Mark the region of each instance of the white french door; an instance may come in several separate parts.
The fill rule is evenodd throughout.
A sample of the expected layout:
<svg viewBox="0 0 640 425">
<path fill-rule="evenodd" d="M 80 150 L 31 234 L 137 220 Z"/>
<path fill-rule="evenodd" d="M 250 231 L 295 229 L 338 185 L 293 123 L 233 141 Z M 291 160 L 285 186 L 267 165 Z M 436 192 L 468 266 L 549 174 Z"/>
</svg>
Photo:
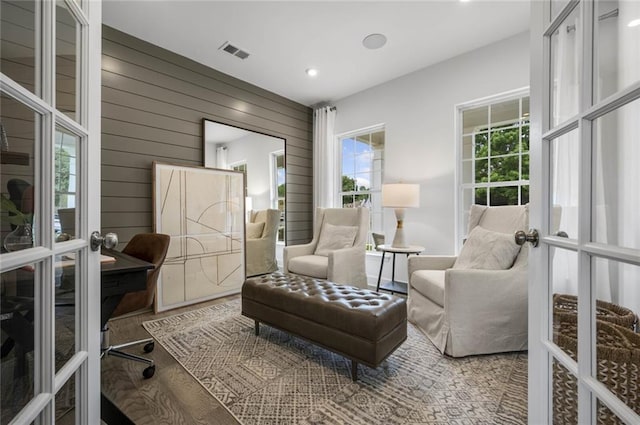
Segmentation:
<svg viewBox="0 0 640 425">
<path fill-rule="evenodd" d="M 636 316 L 640 311 L 640 147 L 640 2 L 633 0 L 542 0 L 532 2 L 531 31 L 531 227 L 539 229 L 540 245 L 530 250 L 529 323 L 529 424 L 640 424 L 639 376 L 640 340 Z"/>
<path fill-rule="evenodd" d="M 92 0 L 0 0 L 0 142 L 0 193 L 2 197 L 2 211 L 0 215 L 0 291 L 1 359 L 0 424 L 50 424 L 57 423 L 94 424 L 100 422 L 100 284 L 99 253 L 90 250 L 89 235 L 100 226 L 100 138 L 101 2 Z M 64 229 L 59 223 L 66 220 Z"/>
</svg>

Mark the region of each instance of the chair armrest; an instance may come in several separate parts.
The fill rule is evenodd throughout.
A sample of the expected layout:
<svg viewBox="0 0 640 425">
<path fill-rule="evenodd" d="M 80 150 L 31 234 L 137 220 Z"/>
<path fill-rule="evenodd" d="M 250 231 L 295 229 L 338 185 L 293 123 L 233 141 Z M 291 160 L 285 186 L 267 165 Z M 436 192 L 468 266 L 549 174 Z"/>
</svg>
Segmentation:
<svg viewBox="0 0 640 425">
<path fill-rule="evenodd" d="M 285 246 L 283 250 L 283 268 L 284 272 L 288 272 L 288 263 L 290 259 L 300 256 L 307 255 L 311 255 L 315 252 L 316 243 L 313 241 L 307 244 Z"/>
<path fill-rule="evenodd" d="M 526 317 L 528 298 L 528 274 L 526 269 L 494 270 L 447 269 L 445 273 L 444 304 L 449 314 L 454 316 L 461 315 L 467 318 L 474 314 L 479 320 L 485 316 L 495 315 L 498 311 L 524 312 Z"/>
<path fill-rule="evenodd" d="M 413 273 L 418 270 L 445 270 L 451 268 L 455 262 L 457 258 L 456 256 L 415 256 L 413 255 L 408 257 L 408 274 L 409 279 Z"/>
<path fill-rule="evenodd" d="M 275 254 L 275 242 L 266 238 L 259 238 L 255 239 L 246 239 L 246 245 L 247 257 L 254 255 L 259 255 L 263 252 L 269 251 L 273 251 Z"/>
</svg>

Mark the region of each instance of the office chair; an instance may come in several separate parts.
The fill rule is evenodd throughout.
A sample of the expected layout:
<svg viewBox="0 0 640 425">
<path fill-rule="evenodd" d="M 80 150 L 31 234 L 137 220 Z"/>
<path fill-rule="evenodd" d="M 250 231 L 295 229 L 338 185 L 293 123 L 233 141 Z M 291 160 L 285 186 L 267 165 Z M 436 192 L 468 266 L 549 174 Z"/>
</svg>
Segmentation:
<svg viewBox="0 0 640 425">
<path fill-rule="evenodd" d="M 160 269 L 165 259 L 171 238 L 164 234 L 152 233 L 136 234 L 129 242 L 121 252 L 154 264 L 155 268 L 148 271 L 146 289 L 125 294 L 110 317 L 112 318 L 147 309 L 152 305 L 156 293 L 157 281 Z M 150 365 L 142 371 L 145 379 L 151 378 L 155 372 L 154 360 L 121 351 L 124 348 L 144 344 L 144 351 L 148 353 L 154 350 L 154 341 L 152 337 L 147 339 L 139 340 L 116 345 L 108 345 L 108 342 L 103 344 L 103 349 L 101 357 L 114 356 L 144 363 Z M 106 325 L 103 331 L 103 341 L 108 341 L 108 329 Z"/>
<path fill-rule="evenodd" d="M 26 369 L 25 354 L 33 350 L 33 328 L 34 314 L 33 273 L 17 270 L 16 275 L 17 283 L 16 294 L 5 294 L 4 280 L 0 289 L 0 314 L 2 318 L 0 326 L 7 336 L 0 346 L 0 358 L 5 359 L 18 344 L 16 357 L 21 375 Z M 33 186 L 25 180 L 14 178 L 7 181 L 7 190 L 9 194 L 9 199 L 19 211 L 25 214 L 33 214 L 34 201 Z M 17 226 L 10 223 L 10 227 L 13 231 Z M 20 284 L 20 280 L 24 280 L 24 284 Z M 15 214 L 8 212 L 10 216 Z"/>
</svg>

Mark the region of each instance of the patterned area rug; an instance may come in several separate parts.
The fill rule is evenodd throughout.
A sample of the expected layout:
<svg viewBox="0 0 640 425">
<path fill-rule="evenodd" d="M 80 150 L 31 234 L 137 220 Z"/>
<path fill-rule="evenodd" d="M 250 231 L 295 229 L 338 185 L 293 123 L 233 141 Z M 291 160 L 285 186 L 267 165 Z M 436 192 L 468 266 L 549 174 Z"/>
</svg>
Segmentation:
<svg viewBox="0 0 640 425">
<path fill-rule="evenodd" d="M 344 358 L 300 339 L 263 325 L 259 336 L 255 336 L 253 321 L 240 315 L 240 299 L 229 302 L 144 323 L 145 327 L 158 342 L 244 425 L 257 424 L 386 424 L 527 424 L 527 357 L 523 352 L 456 359 L 442 356 L 426 337 L 410 324 L 406 341 L 376 370 L 360 365 L 357 383 L 351 381 L 350 362 Z"/>
</svg>

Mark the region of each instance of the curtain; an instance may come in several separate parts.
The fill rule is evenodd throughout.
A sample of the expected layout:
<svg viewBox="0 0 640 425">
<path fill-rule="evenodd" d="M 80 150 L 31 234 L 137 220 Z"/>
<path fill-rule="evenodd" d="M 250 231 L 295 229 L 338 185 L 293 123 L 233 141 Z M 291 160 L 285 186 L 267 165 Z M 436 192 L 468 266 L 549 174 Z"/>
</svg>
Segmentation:
<svg viewBox="0 0 640 425">
<path fill-rule="evenodd" d="M 594 198 L 594 208 L 592 217 L 594 229 L 594 240 L 614 245 L 618 245 L 618 221 L 616 217 L 616 211 L 619 200 L 619 173 L 617 169 L 619 151 L 618 142 L 618 125 L 609 115 L 594 121 L 595 151 L 593 192 Z M 618 87 L 618 80 L 619 41 L 618 28 L 621 21 L 618 16 L 598 21 L 596 44 L 597 53 L 596 67 L 597 71 L 596 92 L 601 99 L 616 91 Z M 610 262 L 598 260 L 593 270 L 596 290 L 596 298 L 602 300 L 620 304 L 619 281 L 618 267 Z M 597 12 L 601 16 L 617 7 L 617 2 L 599 2 Z"/>
<path fill-rule="evenodd" d="M 318 207 L 334 207 L 337 190 L 336 180 L 337 172 L 336 141 L 335 143 L 334 130 L 336 112 L 335 108 L 325 106 L 314 109 L 314 132 L 313 136 L 314 150 L 314 209 Z"/>
<path fill-rule="evenodd" d="M 551 232 L 564 231 L 571 238 L 577 238 L 579 158 L 579 144 L 578 131 L 574 130 L 553 141 L 551 145 L 552 201 L 554 211 Z M 558 29 L 553 80 L 555 91 L 552 108 L 554 125 L 564 122 L 574 116 L 578 110 L 579 84 L 579 46 L 578 39 L 581 29 L 578 18 L 569 20 Z M 577 295 L 577 255 L 573 252 L 555 248 L 552 263 L 553 293 L 565 293 Z"/>
<path fill-rule="evenodd" d="M 612 186 L 616 187 L 618 196 L 608 208 L 611 212 L 607 217 L 609 234 L 606 242 L 619 246 L 640 249 L 640 191 L 637 186 L 640 181 L 640 169 L 638 165 L 640 158 L 640 144 L 637 140 L 640 136 L 640 100 L 636 100 L 615 111 L 611 120 L 611 126 L 615 128 L 614 139 L 607 136 L 602 139 L 603 150 L 609 150 L 612 144 L 617 146 L 616 158 L 608 174 L 616 174 L 616 180 L 605 181 L 605 193 L 611 190 Z M 640 28 L 627 26 L 631 21 L 640 18 L 640 2 L 630 1 L 621 1 L 617 3 L 619 11 L 617 30 L 618 43 L 617 80 L 618 91 L 640 81 Z M 615 269 L 611 286 L 617 290 L 615 302 L 630 308 L 640 314 L 640 267 L 621 263 L 609 262 L 609 269 Z M 606 172 L 603 178 L 608 178 Z"/>
<path fill-rule="evenodd" d="M 228 169 L 228 155 L 227 147 L 223 146 L 220 146 L 216 147 L 216 168 L 223 169 Z"/>
<path fill-rule="evenodd" d="M 598 243 L 640 249 L 640 227 L 638 216 L 640 209 L 640 192 L 637 186 L 640 179 L 640 169 L 636 166 L 640 158 L 640 146 L 637 142 L 640 131 L 640 100 L 636 100 L 596 120 L 594 126 L 598 142 L 595 146 L 594 195 L 594 238 Z M 600 21 L 598 25 L 599 60 L 598 65 L 598 92 L 602 98 L 640 81 L 640 40 L 637 27 L 629 27 L 628 23 L 640 16 L 640 2 L 607 2 L 600 4 L 599 14 L 618 8 L 618 16 Z M 640 313 L 640 267 L 598 258 L 594 272 L 596 284 L 596 297 L 630 308 L 636 313 Z"/>
</svg>

